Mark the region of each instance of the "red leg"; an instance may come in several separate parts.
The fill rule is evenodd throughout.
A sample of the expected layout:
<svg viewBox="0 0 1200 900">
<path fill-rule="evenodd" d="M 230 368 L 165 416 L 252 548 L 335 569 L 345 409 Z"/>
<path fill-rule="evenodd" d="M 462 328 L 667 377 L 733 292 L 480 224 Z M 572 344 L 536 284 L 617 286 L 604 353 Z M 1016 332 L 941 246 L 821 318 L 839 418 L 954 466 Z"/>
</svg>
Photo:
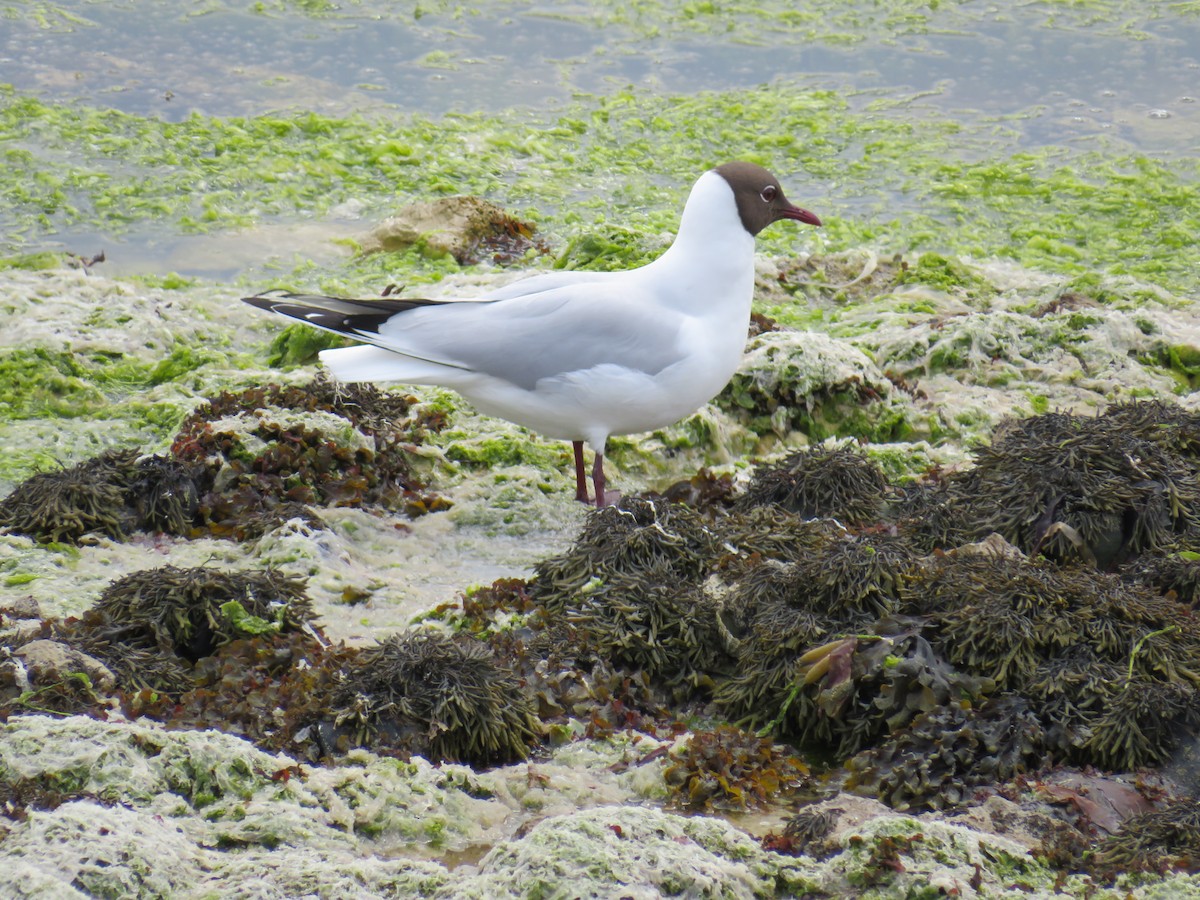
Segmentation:
<svg viewBox="0 0 1200 900">
<path fill-rule="evenodd" d="M 591 503 L 587 490 L 585 467 L 583 452 L 583 441 L 576 440 L 572 442 L 574 452 L 575 466 L 575 470 L 577 485 L 576 500 L 585 503 Z"/>
<path fill-rule="evenodd" d="M 602 454 L 596 454 L 593 470 L 593 482 L 596 493 L 596 504 L 597 508 L 615 504 L 620 500 L 622 494 L 618 491 L 606 491 L 606 480 L 603 469 L 603 458 Z"/>
<path fill-rule="evenodd" d="M 592 474 L 596 500 L 596 507 L 600 508 L 606 505 L 605 486 L 605 478 L 603 470 L 603 455 L 596 452 Z"/>
</svg>

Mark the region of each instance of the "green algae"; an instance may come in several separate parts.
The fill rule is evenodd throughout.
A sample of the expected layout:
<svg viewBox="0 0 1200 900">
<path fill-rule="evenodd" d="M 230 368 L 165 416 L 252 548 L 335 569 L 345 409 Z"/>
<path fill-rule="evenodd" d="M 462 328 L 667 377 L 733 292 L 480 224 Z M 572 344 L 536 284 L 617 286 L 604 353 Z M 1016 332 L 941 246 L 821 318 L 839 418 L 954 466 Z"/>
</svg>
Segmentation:
<svg viewBox="0 0 1200 900">
<path fill-rule="evenodd" d="M 864 352 L 814 332 L 769 332 L 750 339 L 743 363 L 714 403 L 755 434 L 784 437 L 797 430 L 815 442 L 834 436 L 853 437 L 875 442 L 906 440 L 915 434 L 912 405 L 892 387 Z"/>
<path fill-rule="evenodd" d="M 972 874 L 979 897 L 1005 896 L 1009 889 L 1019 885 L 1032 893 L 1043 896 L 1055 893 L 1055 872 L 1025 852 L 1025 848 L 1002 837 L 983 836 L 956 825 L 892 815 L 871 819 L 843 838 L 845 850 L 826 864 L 865 896 L 878 897 L 932 898 L 945 895 L 944 880 L 951 873 L 964 884 Z"/>
<path fill-rule="evenodd" d="M 10 243 L 15 250 L 46 230 L 86 224 L 115 234 L 150 221 L 182 233 L 231 230 L 264 220 L 325 214 L 336 204 L 356 198 L 375 216 L 410 199 L 470 192 L 521 210 L 565 246 L 559 265 L 611 267 L 644 261 L 675 226 L 685 190 L 697 173 L 733 154 L 778 171 L 791 197 L 818 211 L 828 224 L 817 233 L 778 225 L 760 236 L 761 250 L 780 253 L 816 243 L 833 250 L 872 244 L 883 250 L 936 253 L 913 276 L 962 282 L 967 270 L 936 265 L 949 255 L 996 256 L 1079 276 L 1097 268 L 1155 281 L 1175 290 L 1200 284 L 1183 251 L 1200 235 L 1200 210 L 1193 201 L 1200 159 L 1150 159 L 1121 149 L 1018 149 L 1018 134 L 986 123 L 969 128 L 930 111 L 914 115 L 911 108 L 856 110 L 846 96 L 783 81 L 751 90 L 660 96 L 629 88 L 602 95 L 578 94 L 559 110 L 375 118 L 302 113 L 217 119 L 194 114 L 176 123 L 78 105 L 49 104 L 7 88 L 0 91 L 0 143 L 6 165 L 0 178 L 0 220 L 12 223 Z M 459 268 L 451 259 L 429 260 L 414 252 L 404 257 L 404 269 L 433 278 Z M 849 217 L 825 184 L 867 184 Z M 364 284 L 369 271 L 356 264 L 323 276 Z M 770 120 L 774 127 L 765 136 L 757 123 Z M 302 267 L 291 278 L 316 274 Z M 908 211 L 896 218 L 896 200 Z M 673 186 L 664 197 L 662 178 Z"/>
<path fill-rule="evenodd" d="M 61 268 L 66 264 L 67 258 L 66 254 L 48 251 L 21 254 L 0 258 L 0 270 L 48 271 Z"/>
<path fill-rule="evenodd" d="M 614 806 L 547 818 L 535 826 L 523 840 L 499 845 L 480 863 L 479 876 L 459 885 L 455 896 L 463 898 L 605 896 L 617 885 L 619 892 L 635 896 L 775 897 L 780 864 L 749 837 L 724 821 L 701 817 L 685 818 L 650 809 Z"/>
<path fill-rule="evenodd" d="M 7 418 L 25 418 L 75 416 L 99 411 L 105 402 L 104 395 L 86 379 L 86 369 L 69 353 L 41 348 L 18 348 L 0 353 L 0 414 Z"/>
<path fill-rule="evenodd" d="M 331 348 L 349 346 L 350 342 L 335 334 L 297 323 L 286 326 L 271 340 L 266 361 L 272 369 L 289 369 L 315 362 L 318 352 Z"/>
<path fill-rule="evenodd" d="M 896 285 L 919 284 L 930 286 L 942 291 L 959 290 L 972 295 L 991 292 L 991 287 L 987 280 L 964 265 L 961 261 L 947 258 L 937 253 L 923 253 L 917 260 L 914 265 L 905 267 L 897 274 Z M 912 311 L 926 311 L 929 306 L 928 302 L 913 304 L 908 308 Z"/>
<path fill-rule="evenodd" d="M 648 241 L 647 236 L 625 228 L 611 226 L 607 228 L 583 234 L 571 240 L 555 261 L 554 269 L 581 269 L 599 271 L 617 270 L 645 264 L 658 257 L 666 248 L 660 240 Z"/>
<path fill-rule="evenodd" d="M 43 31 L 68 32 L 92 26 L 90 21 L 66 9 L 61 5 L 41 0 L 27 0 L 15 2 L 11 1 L 0 5 L 0 20 L 24 21 Z"/>
<path fill-rule="evenodd" d="M 1126 278 L 1095 272 L 1090 272 L 1072 278 L 1058 291 L 1058 299 L 1063 299 L 1079 297 L 1099 306 L 1128 311 L 1136 310 L 1147 304 L 1161 304 L 1169 301 L 1169 297 L 1162 291 Z"/>
<path fill-rule="evenodd" d="M 178 344 L 163 359 L 147 360 L 106 352 L 77 353 L 40 347 L 0 350 L 0 415 L 0 419 L 84 417 L 112 418 L 121 414 L 113 405 L 113 400 L 120 400 L 152 387 L 175 381 L 215 363 L 226 361 L 218 351 Z M 136 407 L 135 417 L 147 424 L 171 426 L 177 422 L 176 410 L 169 404 L 150 404 L 135 400 L 131 408 Z"/>
<path fill-rule="evenodd" d="M 929 444 L 922 443 L 891 442 L 884 444 L 874 444 L 864 447 L 866 454 L 880 466 L 890 483 L 901 484 L 923 476 L 935 469 L 940 461 L 940 457 L 933 452 Z"/>
</svg>

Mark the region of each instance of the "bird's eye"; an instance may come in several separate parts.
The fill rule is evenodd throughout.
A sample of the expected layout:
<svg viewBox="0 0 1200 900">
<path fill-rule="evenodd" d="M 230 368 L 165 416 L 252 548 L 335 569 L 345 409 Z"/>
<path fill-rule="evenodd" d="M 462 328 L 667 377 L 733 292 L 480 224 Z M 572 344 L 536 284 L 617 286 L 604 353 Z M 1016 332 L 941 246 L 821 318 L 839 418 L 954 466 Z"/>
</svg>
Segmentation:
<svg viewBox="0 0 1200 900">
<path fill-rule="evenodd" d="M 768 185 L 761 191 L 760 195 L 764 202 L 770 203 L 776 198 L 777 191 L 774 185 Z"/>
</svg>

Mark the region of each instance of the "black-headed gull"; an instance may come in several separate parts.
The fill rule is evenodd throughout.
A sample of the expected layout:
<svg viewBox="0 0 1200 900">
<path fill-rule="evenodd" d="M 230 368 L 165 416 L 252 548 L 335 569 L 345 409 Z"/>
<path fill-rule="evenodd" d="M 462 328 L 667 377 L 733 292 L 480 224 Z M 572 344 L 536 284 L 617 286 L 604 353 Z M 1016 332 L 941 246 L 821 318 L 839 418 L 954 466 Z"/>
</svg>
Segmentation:
<svg viewBox="0 0 1200 900">
<path fill-rule="evenodd" d="M 501 417 L 549 437 L 573 442 L 578 500 L 589 503 L 583 455 L 585 441 L 596 454 L 592 474 L 597 507 L 607 504 L 602 458 L 609 435 L 647 432 L 679 420 L 715 397 L 738 368 L 746 341 L 754 284 L 754 236 L 776 220 L 793 219 L 819 226 L 819 217 L 790 203 L 772 173 L 748 162 L 729 162 L 704 173 L 694 185 L 685 205 L 675 241 L 662 256 L 641 268 L 620 272 L 558 272 L 529 277 L 470 300 L 395 299 L 357 300 L 273 291 L 244 299 L 248 304 L 365 342 L 365 346 L 326 350 L 319 357 L 338 380 L 440 385 L 456 390 L 484 414 Z"/>
</svg>

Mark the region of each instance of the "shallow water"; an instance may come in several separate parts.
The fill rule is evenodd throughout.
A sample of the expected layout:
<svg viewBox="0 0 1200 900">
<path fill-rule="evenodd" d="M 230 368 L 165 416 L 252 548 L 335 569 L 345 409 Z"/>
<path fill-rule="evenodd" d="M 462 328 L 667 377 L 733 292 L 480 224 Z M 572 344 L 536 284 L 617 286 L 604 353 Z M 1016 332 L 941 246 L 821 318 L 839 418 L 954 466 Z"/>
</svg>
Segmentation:
<svg viewBox="0 0 1200 900">
<path fill-rule="evenodd" d="M 977 158 L 994 145 L 986 136 L 1003 128 L 1005 153 L 1056 146 L 1071 151 L 1100 145 L 1167 159 L 1195 155 L 1200 146 L 1200 16 L 1177 14 L 1159 18 L 1159 7 L 1113 2 L 1107 13 L 1089 14 L 1053 3 L 933 5 L 914 15 L 868 0 L 831 6 L 819 0 L 798 6 L 796 16 L 811 11 L 820 20 L 789 19 L 787 7 L 692 4 L 635 4 L 627 14 L 601 6 L 527 7 L 498 1 L 467 6 L 354 3 L 311 17 L 279 3 L 258 14 L 215 1 L 197 9 L 154 0 L 9 5 L 0 41 L 0 82 L 42 99 L 85 103 L 177 122 L 193 114 L 226 117 L 298 109 L 334 115 L 527 111 L 530 121 L 544 121 L 580 93 L 601 98 L 627 86 L 671 97 L 781 83 L 798 90 L 832 89 L 851 98 L 851 108 L 911 121 L 944 116 L 963 125 L 962 158 Z M 62 226 L 47 246 L 88 254 L 107 247 L 109 273 L 172 272 L 221 279 L 234 277 L 265 256 L 330 263 L 340 254 L 325 237 L 362 231 L 351 218 L 328 217 L 289 237 L 295 219 L 285 217 L 237 234 L 182 235 L 173 229 L 134 224 L 130 232 L 112 236 L 84 224 Z M 901 191 L 893 197 L 897 212 L 923 211 Z M 30 247 L 1 241 L 0 251 Z M 843 212 L 857 214 L 852 197 Z"/>
<path fill-rule="evenodd" d="M 762 29 L 762 46 L 748 45 L 745 27 L 722 33 L 731 24 L 716 17 L 708 30 L 646 37 L 635 26 L 563 20 L 538 9 L 483 8 L 371 19 L 306 17 L 297 13 L 256 14 L 221 8 L 206 14 L 181 14 L 179 6 L 152 1 L 112 4 L 70 0 L 56 6 L 89 22 L 61 32 L 25 19 L 7 24 L 0 46 L 0 81 L 47 98 L 72 99 L 177 121 L 193 112 L 219 116 L 248 115 L 288 107 L 343 113 L 389 107 L 432 114 L 525 106 L 546 108 L 578 91 L 602 93 L 627 84 L 649 86 L 670 94 L 749 87 L 780 79 L 901 96 L 931 91 L 930 106 L 967 117 L 1009 115 L 1045 106 L 1044 121 L 1064 117 L 1057 127 L 1029 128 L 1030 143 L 1068 139 L 1140 114 L 1154 122 L 1190 116 L 1200 70 L 1200 19 L 1192 17 L 1147 22 L 1141 40 L 1100 26 L 1047 27 L 1045 12 L 1032 4 L 1017 5 L 1003 16 L 983 10 L 953 33 L 897 34 L 843 46 L 810 38 L 804 30 Z M 1147 152 L 1179 149 L 1178 128 L 1163 126 L 1130 129 Z M 1153 110 L 1166 110 L 1167 117 L 1150 118 Z"/>
</svg>

